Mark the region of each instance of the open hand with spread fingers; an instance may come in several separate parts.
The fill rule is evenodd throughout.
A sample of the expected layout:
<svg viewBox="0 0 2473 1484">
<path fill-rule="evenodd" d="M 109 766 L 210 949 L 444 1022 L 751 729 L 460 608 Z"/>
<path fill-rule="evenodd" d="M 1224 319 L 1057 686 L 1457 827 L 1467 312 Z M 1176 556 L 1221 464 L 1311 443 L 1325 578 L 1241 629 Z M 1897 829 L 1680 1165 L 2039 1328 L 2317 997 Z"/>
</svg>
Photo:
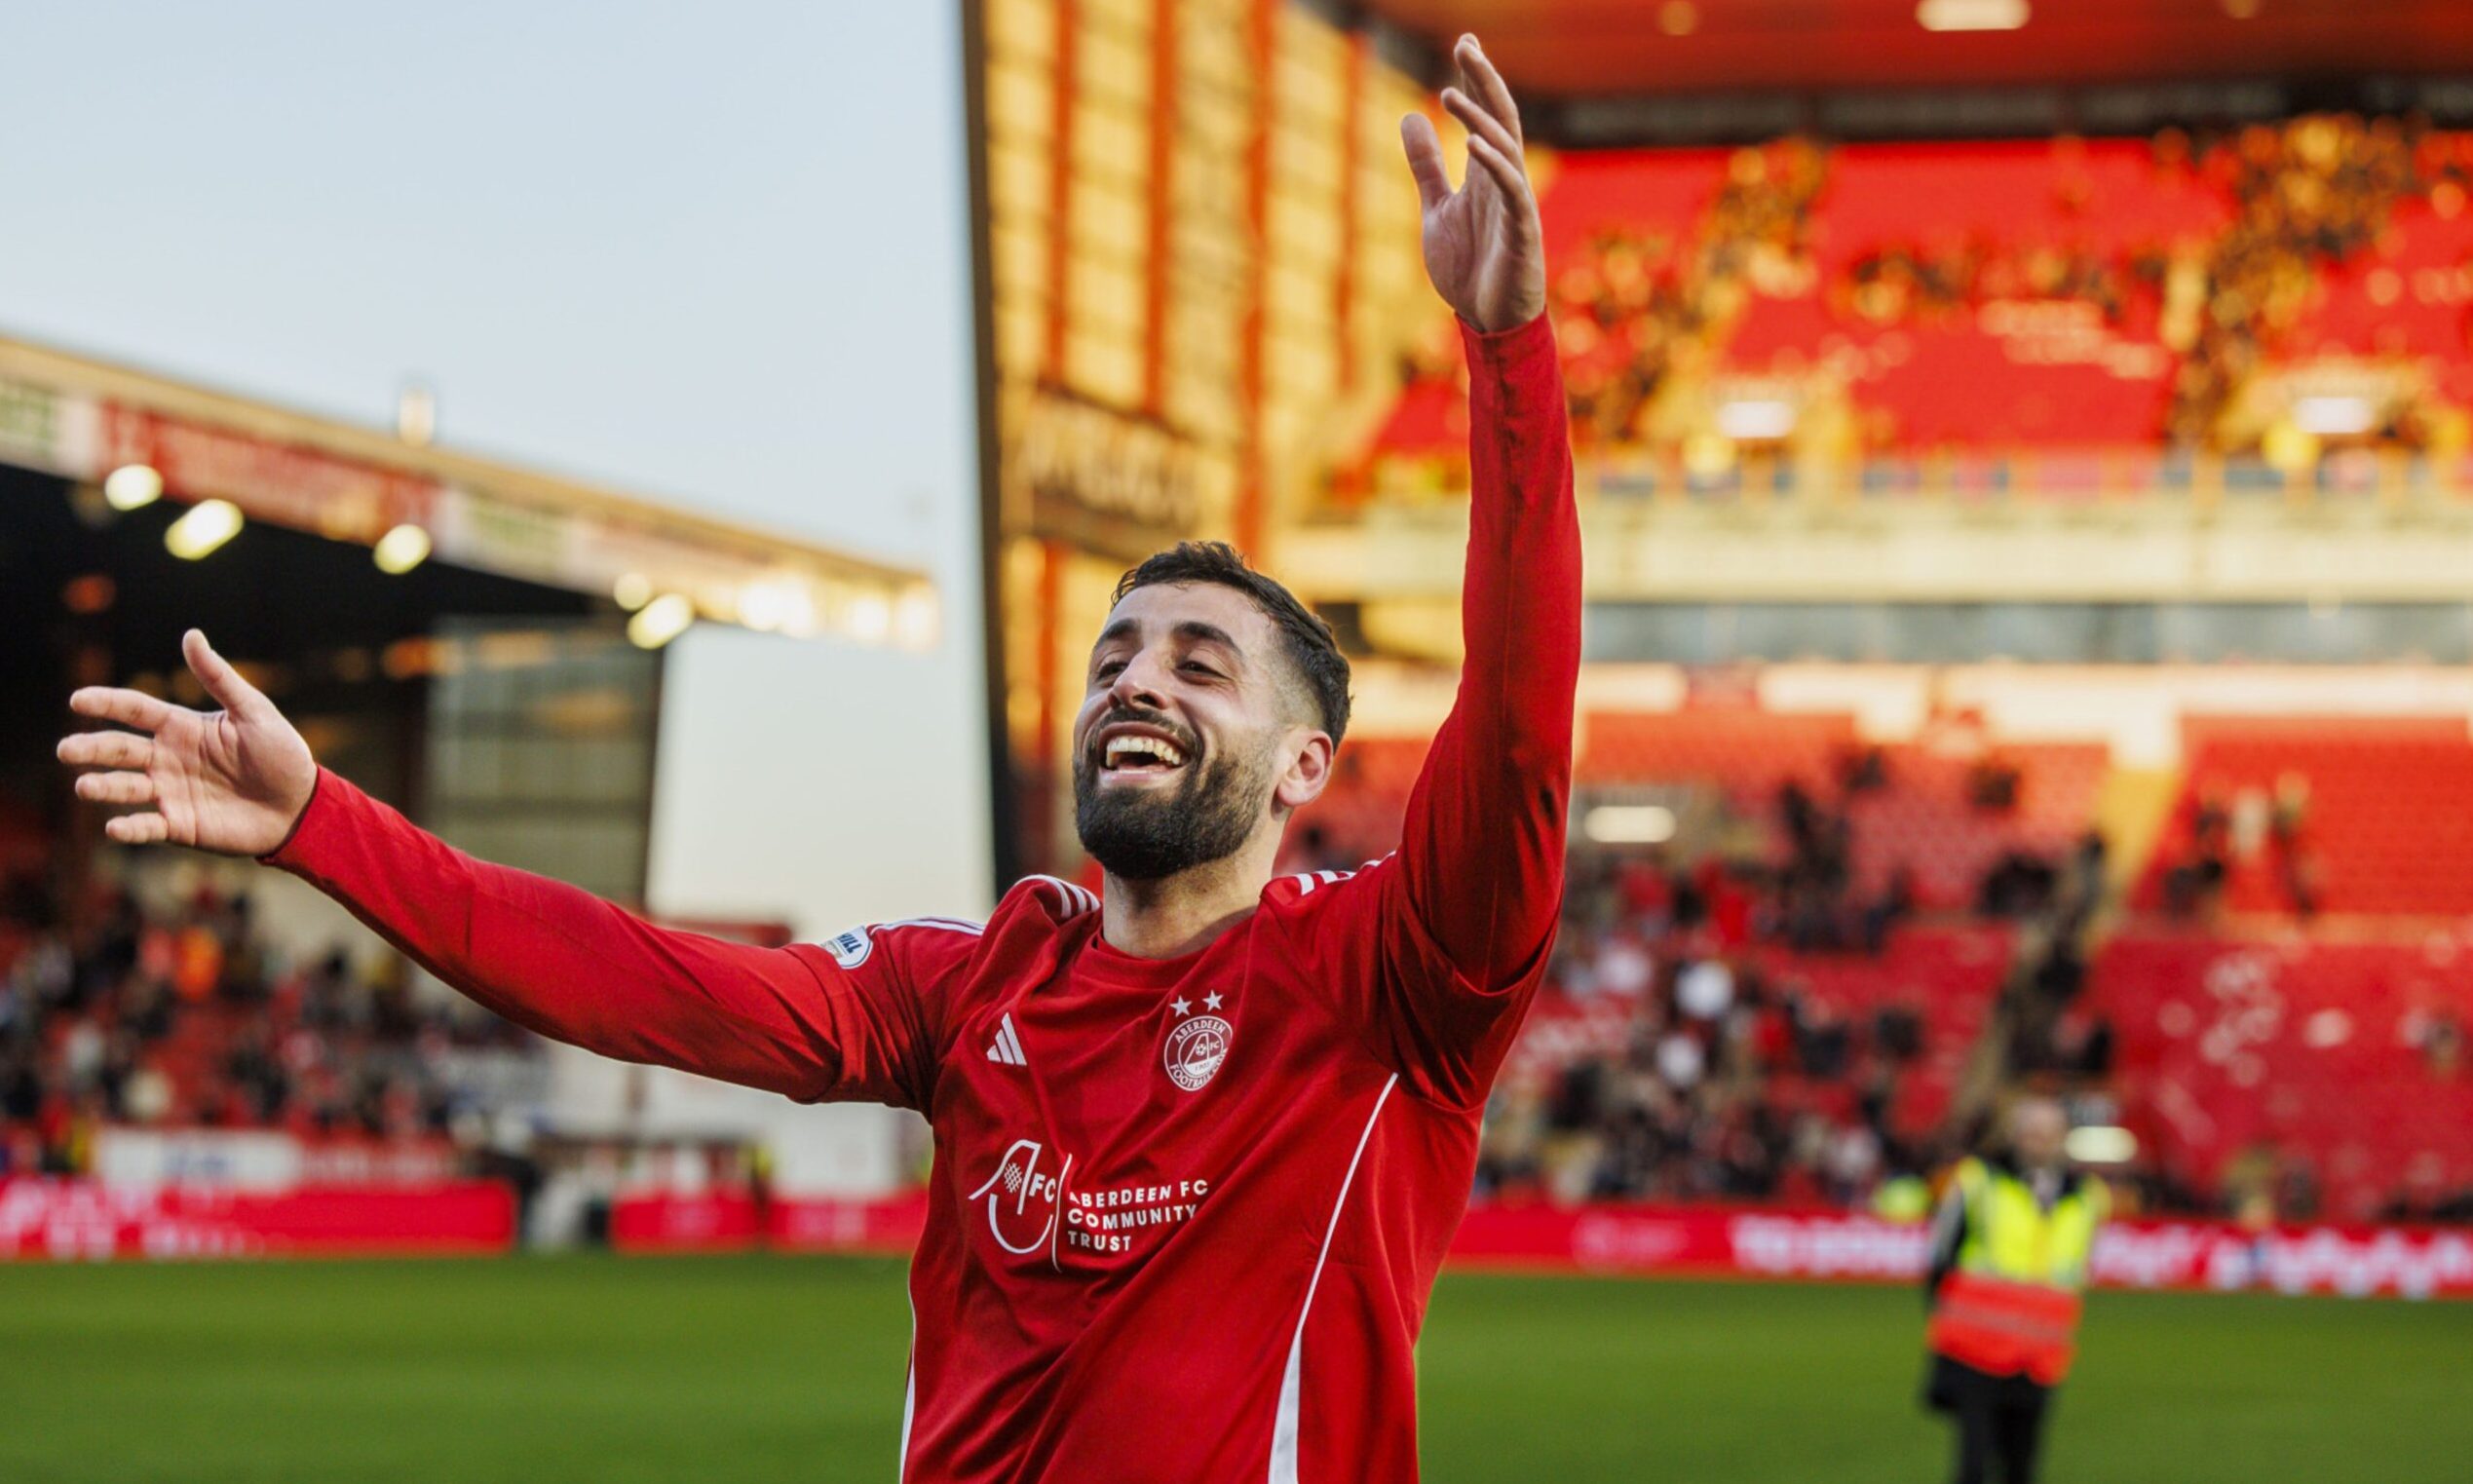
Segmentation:
<svg viewBox="0 0 2473 1484">
<path fill-rule="evenodd" d="M 1468 157 L 1461 189 L 1452 190 L 1441 144 L 1430 120 L 1416 112 L 1402 119 L 1403 143 L 1422 200 L 1424 259 L 1435 288 L 1463 319 L 1481 331 L 1495 332 L 1523 325 L 1542 312 L 1545 303 L 1542 236 L 1536 200 L 1525 171 L 1524 143 L 1517 108 L 1503 80 L 1472 35 L 1463 35 L 1453 53 L 1462 82 L 1441 94 L 1442 105 L 1468 130 Z"/>
<path fill-rule="evenodd" d="M 184 634 L 183 653 L 188 666 L 222 710 L 201 713 L 127 688 L 88 687 L 71 695 L 73 711 L 135 730 L 81 732 L 60 741 L 58 759 L 76 767 L 114 770 L 83 774 L 75 780 L 78 797 L 96 803 L 144 807 L 105 821 L 108 838 L 131 845 L 167 842 L 233 856 L 261 856 L 283 845 L 316 790 L 317 768 L 306 742 L 271 702 L 209 646 L 199 629 Z"/>
</svg>

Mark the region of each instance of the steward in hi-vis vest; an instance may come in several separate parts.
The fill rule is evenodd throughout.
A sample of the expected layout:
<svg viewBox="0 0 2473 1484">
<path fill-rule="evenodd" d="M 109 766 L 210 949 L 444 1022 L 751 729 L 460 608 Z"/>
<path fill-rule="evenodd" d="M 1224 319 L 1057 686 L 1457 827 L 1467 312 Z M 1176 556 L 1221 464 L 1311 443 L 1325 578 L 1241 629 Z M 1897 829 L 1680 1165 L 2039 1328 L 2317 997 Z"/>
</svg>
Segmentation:
<svg viewBox="0 0 2473 1484">
<path fill-rule="evenodd" d="M 2003 1152 L 1957 1165 L 1936 1215 L 1928 1287 L 1933 1309 L 1926 1341 L 1934 1356 L 1926 1399 L 1952 1416 L 1959 1428 L 1958 1484 L 1976 1484 L 1997 1476 L 2008 1484 L 2033 1484 L 2051 1391 L 2070 1371 L 2093 1238 L 2110 1206 L 2103 1183 L 2069 1167 L 2063 1151 L 2068 1120 L 2057 1102 L 2034 1097 L 2011 1107 Z"/>
</svg>

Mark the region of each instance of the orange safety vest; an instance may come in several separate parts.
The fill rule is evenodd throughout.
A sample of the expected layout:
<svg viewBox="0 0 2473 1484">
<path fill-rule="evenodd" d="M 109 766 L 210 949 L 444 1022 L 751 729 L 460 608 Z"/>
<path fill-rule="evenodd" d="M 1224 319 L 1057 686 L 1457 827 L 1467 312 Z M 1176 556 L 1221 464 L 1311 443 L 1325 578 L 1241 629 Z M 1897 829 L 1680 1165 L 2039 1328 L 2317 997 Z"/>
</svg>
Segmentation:
<svg viewBox="0 0 2473 1484">
<path fill-rule="evenodd" d="M 1959 1269 L 1948 1275 L 1939 1291 L 1927 1332 L 1927 1342 L 1933 1352 L 1991 1375 L 2027 1375 L 2042 1386 L 2056 1385 L 2066 1376 L 2075 1353 L 2075 1333 L 2083 1306 L 2078 1292 L 2049 1284 L 2015 1281 Z"/>
</svg>

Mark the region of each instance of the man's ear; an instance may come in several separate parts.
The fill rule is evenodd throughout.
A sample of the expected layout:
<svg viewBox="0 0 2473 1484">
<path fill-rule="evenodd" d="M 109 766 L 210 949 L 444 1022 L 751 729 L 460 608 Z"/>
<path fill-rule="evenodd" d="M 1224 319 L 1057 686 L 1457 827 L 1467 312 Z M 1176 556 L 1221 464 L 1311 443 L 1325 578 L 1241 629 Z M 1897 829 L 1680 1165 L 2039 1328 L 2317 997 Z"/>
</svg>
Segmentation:
<svg viewBox="0 0 2473 1484">
<path fill-rule="evenodd" d="M 1283 812 L 1292 812 L 1311 803 L 1319 796 L 1330 780 L 1336 746 L 1328 735 L 1318 730 L 1300 728 L 1291 739 L 1301 738 L 1290 763 L 1276 781 L 1274 798 L 1275 806 Z"/>
</svg>

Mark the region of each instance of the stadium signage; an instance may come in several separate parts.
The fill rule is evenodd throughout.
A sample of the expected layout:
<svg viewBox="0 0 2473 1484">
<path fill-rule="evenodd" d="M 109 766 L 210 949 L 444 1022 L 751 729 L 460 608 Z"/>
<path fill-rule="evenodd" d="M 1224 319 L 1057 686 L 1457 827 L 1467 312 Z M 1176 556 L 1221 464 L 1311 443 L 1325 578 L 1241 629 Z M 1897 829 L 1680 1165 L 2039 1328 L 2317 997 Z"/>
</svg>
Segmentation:
<svg viewBox="0 0 2473 1484">
<path fill-rule="evenodd" d="M 405 472 L 341 458 L 310 448 L 277 442 L 172 415 L 107 402 L 101 406 L 98 469 L 142 462 L 161 472 L 168 491 L 184 500 L 225 499 L 251 516 L 334 539 L 372 543 L 398 522 L 430 523 L 440 487 L 434 481 Z"/>
<path fill-rule="evenodd" d="M 1043 388 L 1031 393 L 1008 451 L 1008 486 L 1026 496 L 1031 533 L 1095 552 L 1135 560 L 1198 529 L 1203 514 L 1204 459 L 1198 447 L 1159 423 L 1120 412 L 1055 390 Z"/>
<path fill-rule="evenodd" d="M 323 1138 L 309 1142 L 273 1130 L 106 1127 L 95 1133 L 93 1149 L 93 1173 L 107 1187 L 124 1190 L 174 1186 L 216 1189 L 234 1193 L 280 1193 L 306 1187 L 409 1187 L 451 1183 L 458 1165 L 454 1148 L 444 1140 Z"/>
<path fill-rule="evenodd" d="M 1609 1275 L 1750 1276 L 1781 1279 L 1919 1281 L 1928 1256 L 1928 1234 L 1923 1227 L 1836 1211 L 1785 1211 L 1706 1206 L 1607 1206 L 1582 1208 L 1497 1207 L 1471 1210 L 1451 1252 L 1462 1265 L 1560 1268 Z M 2254 1230 L 2220 1223 L 2131 1221 L 2109 1225 L 2099 1237 L 2091 1264 L 2092 1280 L 2101 1287 L 2406 1297 L 2473 1297 L 2473 1234 L 2395 1228 L 2323 1226 Z"/>
<path fill-rule="evenodd" d="M 91 1261 L 120 1258 L 180 1259 L 358 1253 L 494 1252 L 508 1250 L 514 1237 L 514 1201 L 510 1188 L 495 1182 L 462 1181 L 409 1188 L 308 1187 L 277 1194 L 206 1186 L 113 1186 L 87 1179 L 0 1179 L 0 1261 L 33 1259 Z"/>
<path fill-rule="evenodd" d="M 0 379 L 0 462 L 60 475 L 77 476 L 89 474 L 95 462 L 91 448 L 94 406 L 81 399 L 66 398 L 47 388 L 16 380 Z"/>
<path fill-rule="evenodd" d="M 95 1135 L 93 1158 L 94 1172 L 108 1186 L 127 1189 L 175 1185 L 219 1187 L 227 1190 L 281 1191 L 303 1184 L 304 1158 L 300 1142 L 284 1133 L 261 1130 L 177 1130 L 105 1128 Z"/>
<path fill-rule="evenodd" d="M 439 492 L 433 530 L 439 551 L 487 569 L 587 590 L 607 587 L 609 578 L 628 568 L 624 560 L 607 564 L 606 574 L 580 560 L 575 549 L 579 523 L 550 512 L 508 504 L 460 487 L 449 487 Z"/>
</svg>

